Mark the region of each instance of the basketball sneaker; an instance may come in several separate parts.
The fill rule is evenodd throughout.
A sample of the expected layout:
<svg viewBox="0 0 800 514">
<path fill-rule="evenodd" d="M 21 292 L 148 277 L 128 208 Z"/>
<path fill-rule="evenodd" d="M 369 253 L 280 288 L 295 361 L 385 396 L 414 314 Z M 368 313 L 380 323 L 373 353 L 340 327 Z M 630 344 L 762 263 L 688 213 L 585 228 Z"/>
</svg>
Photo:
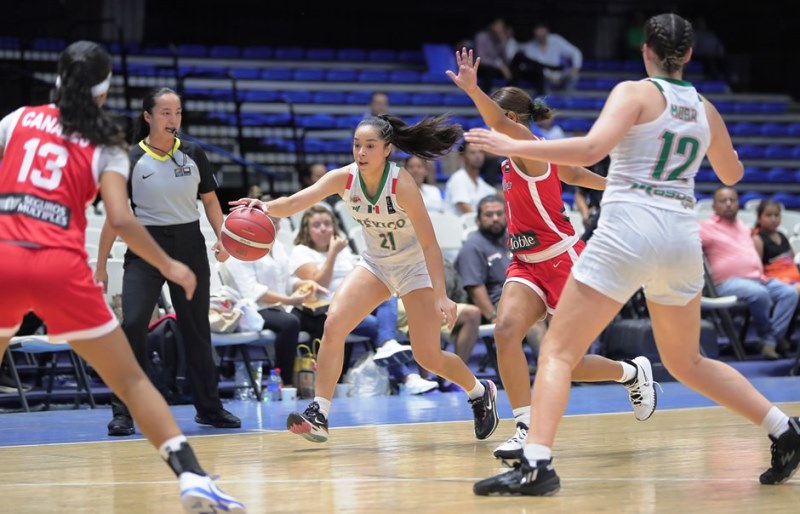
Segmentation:
<svg viewBox="0 0 800 514">
<path fill-rule="evenodd" d="M 413 353 L 410 345 L 402 345 L 394 339 L 387 340 L 377 351 L 373 359 L 375 364 L 382 367 L 386 367 L 393 364 L 405 364 L 413 360 Z"/>
<path fill-rule="evenodd" d="M 652 371 L 652 367 L 648 357 L 640 356 L 626 362 L 637 368 L 637 376 L 623 385 L 627 388 L 636 419 L 640 421 L 645 421 L 651 416 L 656 408 L 657 402 L 657 394 L 655 386 L 657 383 L 653 381 Z"/>
<path fill-rule="evenodd" d="M 493 454 L 496 458 L 501 459 L 514 460 L 522 458 L 525 443 L 529 427 L 525 423 L 517 422 L 516 425 L 516 432 L 513 436 L 494 450 Z"/>
<path fill-rule="evenodd" d="M 403 385 L 407 395 L 419 395 L 424 394 L 438 388 L 438 382 L 423 379 L 419 374 L 413 373 L 407 375 L 405 383 Z"/>
<path fill-rule="evenodd" d="M 533 464 L 529 463 L 523 455 L 520 460 L 514 463 L 511 470 L 475 483 L 473 487 L 474 495 L 510 495 L 547 496 L 555 494 L 560 488 L 560 480 L 553 467 L 550 460 L 538 461 Z"/>
<path fill-rule="evenodd" d="M 769 436 L 772 441 L 771 450 L 771 467 L 762 474 L 759 479 L 761 484 L 770 485 L 782 484 L 791 478 L 797 470 L 800 459 L 800 418 L 796 417 L 792 417 L 789 421 L 789 429 L 777 438 Z"/>
<path fill-rule="evenodd" d="M 186 512 L 193 514 L 203 514 L 221 512 L 236 514 L 246 514 L 246 508 L 241 502 L 223 492 L 214 482 L 211 477 L 198 475 L 190 472 L 183 472 L 179 477 L 180 487 L 181 503 Z"/>
<path fill-rule="evenodd" d="M 469 400 L 473 411 L 474 419 L 474 429 L 476 438 L 480 440 L 488 438 L 495 430 L 499 423 L 499 417 L 496 410 L 496 402 L 497 392 L 495 384 L 490 380 L 481 380 L 480 382 L 485 386 L 485 393 L 480 397 Z"/>
<path fill-rule="evenodd" d="M 327 441 L 329 435 L 327 419 L 319 411 L 319 404 L 313 400 L 302 414 L 293 412 L 287 417 L 287 429 L 293 433 L 299 435 L 312 442 L 323 443 Z"/>
</svg>

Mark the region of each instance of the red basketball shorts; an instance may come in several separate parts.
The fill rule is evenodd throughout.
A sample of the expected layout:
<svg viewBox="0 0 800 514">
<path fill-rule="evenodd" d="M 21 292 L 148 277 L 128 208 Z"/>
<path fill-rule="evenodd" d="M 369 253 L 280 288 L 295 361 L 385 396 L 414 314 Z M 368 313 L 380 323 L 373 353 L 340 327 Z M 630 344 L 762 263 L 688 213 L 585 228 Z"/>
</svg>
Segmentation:
<svg viewBox="0 0 800 514">
<path fill-rule="evenodd" d="M 23 317 L 31 309 L 46 323 L 49 340 L 55 341 L 91 339 L 108 334 L 118 326 L 118 322 L 106 302 L 101 285 L 95 283 L 91 269 L 83 256 L 76 252 L 62 249 L 33 249 L 0 242 L 0 282 L 2 289 L 0 296 L 0 337 L 10 337 L 16 333 Z"/>
</svg>

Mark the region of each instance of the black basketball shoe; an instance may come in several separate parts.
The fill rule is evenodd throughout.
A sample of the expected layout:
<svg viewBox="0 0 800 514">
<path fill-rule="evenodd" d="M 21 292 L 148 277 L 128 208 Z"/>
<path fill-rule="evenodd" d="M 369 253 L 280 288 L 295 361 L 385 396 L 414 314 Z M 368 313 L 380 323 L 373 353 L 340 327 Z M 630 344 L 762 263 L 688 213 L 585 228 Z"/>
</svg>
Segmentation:
<svg viewBox="0 0 800 514">
<path fill-rule="evenodd" d="M 485 386 L 485 392 L 481 397 L 470 400 L 469 401 L 473 410 L 474 420 L 474 429 L 476 438 L 480 440 L 488 438 L 495 430 L 499 423 L 499 417 L 496 408 L 496 402 L 497 392 L 495 384 L 489 380 L 481 380 L 480 382 Z"/>
<path fill-rule="evenodd" d="M 510 495 L 547 496 L 555 494 L 560 488 L 560 480 L 553 467 L 550 460 L 542 461 L 537 461 L 535 465 L 530 464 L 524 456 L 518 461 L 514 462 L 511 470 L 493 477 L 476 482 L 472 488 L 475 495 Z"/>
<path fill-rule="evenodd" d="M 324 415 L 319 412 L 319 404 L 313 400 L 302 414 L 294 412 L 289 415 L 287 419 L 287 428 L 290 432 L 300 435 L 311 442 L 323 443 L 327 441 L 329 435 L 328 426 L 328 422 Z"/>
<path fill-rule="evenodd" d="M 800 459 L 800 418 L 796 417 L 792 417 L 789 421 L 789 429 L 777 438 L 769 436 L 772 441 L 771 450 L 771 467 L 760 475 L 760 483 L 767 485 L 775 485 L 784 483 L 792 477 L 797 470 Z"/>
</svg>

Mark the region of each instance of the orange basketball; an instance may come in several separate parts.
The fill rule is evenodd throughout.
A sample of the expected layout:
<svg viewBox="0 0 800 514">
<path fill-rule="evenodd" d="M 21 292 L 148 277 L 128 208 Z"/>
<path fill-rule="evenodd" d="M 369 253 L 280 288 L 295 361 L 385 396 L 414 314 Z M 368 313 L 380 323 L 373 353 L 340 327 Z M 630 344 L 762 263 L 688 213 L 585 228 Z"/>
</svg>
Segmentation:
<svg viewBox="0 0 800 514">
<path fill-rule="evenodd" d="M 235 210 L 228 215 L 223 224 L 221 231 L 221 241 L 226 251 L 233 257 L 243 261 L 255 261 L 268 254 L 272 247 L 275 239 L 276 229 L 271 219 L 261 210 L 247 207 Z"/>
</svg>

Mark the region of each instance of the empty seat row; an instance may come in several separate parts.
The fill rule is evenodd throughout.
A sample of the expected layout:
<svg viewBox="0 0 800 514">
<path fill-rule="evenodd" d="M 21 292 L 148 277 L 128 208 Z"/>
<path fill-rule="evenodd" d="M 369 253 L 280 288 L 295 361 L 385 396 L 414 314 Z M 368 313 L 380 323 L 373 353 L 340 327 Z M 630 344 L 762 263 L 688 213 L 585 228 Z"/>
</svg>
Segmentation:
<svg viewBox="0 0 800 514">
<path fill-rule="evenodd" d="M 800 182 L 800 169 L 788 169 L 779 167 L 769 168 L 762 168 L 747 166 L 744 171 L 744 176 L 741 182 L 746 183 L 765 183 L 792 184 Z M 720 182 L 713 170 L 709 168 L 700 168 L 695 178 L 695 182 Z"/>
</svg>

